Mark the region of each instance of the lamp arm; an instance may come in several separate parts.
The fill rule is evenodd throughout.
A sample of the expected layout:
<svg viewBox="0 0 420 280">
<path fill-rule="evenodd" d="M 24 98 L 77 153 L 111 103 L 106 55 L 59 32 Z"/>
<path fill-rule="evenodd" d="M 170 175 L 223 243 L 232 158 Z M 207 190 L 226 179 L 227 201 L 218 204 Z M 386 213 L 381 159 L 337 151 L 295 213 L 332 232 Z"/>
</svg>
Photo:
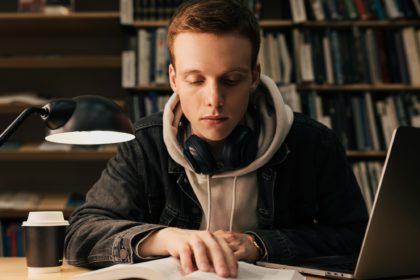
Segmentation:
<svg viewBox="0 0 420 280">
<path fill-rule="evenodd" d="M 40 116 L 44 116 L 48 115 L 48 110 L 43 108 L 29 107 L 20 113 L 16 119 L 4 130 L 0 136 L 0 145 L 1 147 L 14 132 L 31 114 L 36 113 L 40 115 Z"/>
</svg>

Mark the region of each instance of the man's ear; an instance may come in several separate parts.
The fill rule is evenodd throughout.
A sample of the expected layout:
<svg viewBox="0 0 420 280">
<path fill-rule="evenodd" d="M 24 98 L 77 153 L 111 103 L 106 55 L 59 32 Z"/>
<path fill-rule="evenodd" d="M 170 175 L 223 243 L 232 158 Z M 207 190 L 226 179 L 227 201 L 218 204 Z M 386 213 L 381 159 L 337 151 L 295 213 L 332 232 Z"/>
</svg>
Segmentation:
<svg viewBox="0 0 420 280">
<path fill-rule="evenodd" d="M 255 91 L 260 82 L 261 71 L 261 67 L 259 63 L 254 67 L 254 68 L 252 72 L 252 79 L 251 90 L 252 92 Z"/>
<path fill-rule="evenodd" d="M 174 66 L 171 63 L 169 66 L 169 77 L 170 85 L 174 93 L 175 91 L 176 93 L 176 75 Z"/>
</svg>

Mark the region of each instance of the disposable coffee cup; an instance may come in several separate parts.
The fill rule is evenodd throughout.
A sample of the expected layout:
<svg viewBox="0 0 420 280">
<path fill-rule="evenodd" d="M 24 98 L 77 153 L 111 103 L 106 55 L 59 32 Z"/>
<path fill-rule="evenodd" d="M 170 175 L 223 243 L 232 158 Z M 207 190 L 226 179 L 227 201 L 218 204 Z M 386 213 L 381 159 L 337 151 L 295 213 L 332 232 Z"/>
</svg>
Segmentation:
<svg viewBox="0 0 420 280">
<path fill-rule="evenodd" d="M 23 239 L 26 258 L 27 262 L 28 272 L 30 274 L 57 272 L 61 271 L 61 269 L 63 262 L 63 255 L 65 231 L 66 227 L 70 224 L 64 218 L 62 211 L 40 211 L 38 212 L 29 212 L 27 221 L 24 221 L 22 225 Z"/>
</svg>

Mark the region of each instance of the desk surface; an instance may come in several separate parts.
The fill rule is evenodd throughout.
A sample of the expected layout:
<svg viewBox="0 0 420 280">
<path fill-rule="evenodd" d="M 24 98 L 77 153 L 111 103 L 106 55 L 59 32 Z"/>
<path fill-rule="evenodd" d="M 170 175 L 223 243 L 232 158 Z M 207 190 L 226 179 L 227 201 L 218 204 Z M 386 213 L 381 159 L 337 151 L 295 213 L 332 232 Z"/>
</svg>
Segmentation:
<svg viewBox="0 0 420 280">
<path fill-rule="evenodd" d="M 27 280 L 27 279 L 34 280 L 66 280 L 71 278 L 71 277 L 90 270 L 82 268 L 71 266 L 66 263 L 64 264 L 61 272 L 57 273 L 52 273 L 40 274 L 28 277 L 26 265 L 26 259 L 22 257 L 0 257 L 0 279 Z M 322 280 L 322 278 L 310 277 L 306 277 L 306 280 Z"/>
<path fill-rule="evenodd" d="M 26 259 L 22 257 L 0 257 L 0 279 L 27 280 L 25 279 L 54 280 L 64 280 L 69 279 L 73 276 L 89 270 L 80 268 L 69 265 L 65 263 L 63 266 L 62 271 L 58 273 L 49 273 L 36 275 L 28 277 L 26 265 Z"/>
</svg>

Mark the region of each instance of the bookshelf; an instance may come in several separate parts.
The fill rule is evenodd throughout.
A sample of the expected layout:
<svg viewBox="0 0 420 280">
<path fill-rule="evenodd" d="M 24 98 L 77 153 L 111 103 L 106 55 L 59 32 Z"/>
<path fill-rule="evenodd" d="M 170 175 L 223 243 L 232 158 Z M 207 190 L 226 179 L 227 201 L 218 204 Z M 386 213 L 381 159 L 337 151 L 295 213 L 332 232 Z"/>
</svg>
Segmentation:
<svg viewBox="0 0 420 280">
<path fill-rule="evenodd" d="M 243 1 L 253 9 L 257 3 L 262 5 L 254 9 L 263 31 L 260 61 L 264 73 L 275 79 L 276 72 L 269 68 L 279 67 L 277 82 L 285 100 L 294 110 L 303 112 L 331 127 L 341 139 L 347 150 L 347 155 L 365 196 L 369 208 L 385 157 L 393 128 L 398 125 L 420 125 L 420 83 L 417 79 L 420 74 L 420 15 L 420 3 L 411 0 L 403 1 L 368 1 L 350 0 L 346 1 L 298 0 L 283 1 L 263 0 L 261 1 Z M 121 12 L 122 24 L 137 41 L 128 51 L 134 52 L 133 56 L 143 64 L 141 54 L 142 49 L 137 49 L 143 39 L 138 32 L 143 30 L 154 38 L 158 29 L 165 28 L 168 24 L 168 19 L 158 13 L 162 7 L 154 7 L 155 13 L 147 14 L 150 7 L 145 6 L 143 11 L 133 3 L 132 10 L 124 8 Z M 171 90 L 168 84 L 153 80 L 153 72 L 157 62 L 153 58 L 147 63 L 152 74 L 149 82 L 145 83 L 140 80 L 142 68 L 134 69 L 136 82 L 126 87 L 134 98 L 130 102 L 135 110 L 144 105 L 144 114 L 148 114 L 147 102 L 159 102 L 159 97 L 170 94 Z M 268 45 L 272 41 L 280 40 L 280 34 L 284 35 L 291 66 L 288 81 L 281 72 L 287 71 L 281 48 L 277 42 L 278 56 L 274 56 Z M 330 73 L 326 69 L 326 53 L 329 53 Z M 409 39 L 404 33 L 413 32 L 414 36 Z M 361 47 L 353 45 L 361 38 Z M 283 61 L 274 67 L 272 61 Z M 411 39 L 415 40 L 416 44 L 408 43 Z M 397 53 L 397 39 L 400 45 Z M 317 76 L 321 69 L 323 76 Z M 375 59 L 370 58 L 373 51 Z M 321 56 L 323 61 L 317 60 Z"/>
<path fill-rule="evenodd" d="M 125 40 L 125 35 L 119 20 L 119 0 L 106 0 L 96 1 L 74 0 L 75 10 L 66 15 L 17 12 L 17 0 L 15 8 L 3 10 L 4 2 L 0 6 L 0 73 L 1 78 L 0 89 L 0 102 L 2 96 L 17 96 L 30 93 L 43 99 L 68 98 L 88 94 L 102 95 L 117 102 L 121 107 L 125 107 L 126 90 L 121 87 L 121 54 Z M 116 154 L 116 146 L 108 145 L 98 148 L 83 149 L 77 146 L 69 150 L 48 150 L 40 147 L 46 133 L 46 127 L 37 116 L 30 116 L 0 150 L 0 171 L 1 185 L 0 195 L 7 193 L 17 194 L 28 193 L 41 197 L 36 205 L 20 208 L 19 201 L 11 208 L 0 208 L 0 242 L 4 237 L 9 225 L 20 224 L 27 216 L 29 210 L 62 210 L 67 218 L 74 209 L 74 205 L 69 204 L 71 194 L 84 195 L 99 177 L 108 160 Z M 20 101 L 11 103 L 0 103 L 0 130 L 2 131 L 27 107 L 40 105 L 25 104 Z M 0 257 L 5 252 L 0 251 Z"/>
</svg>

